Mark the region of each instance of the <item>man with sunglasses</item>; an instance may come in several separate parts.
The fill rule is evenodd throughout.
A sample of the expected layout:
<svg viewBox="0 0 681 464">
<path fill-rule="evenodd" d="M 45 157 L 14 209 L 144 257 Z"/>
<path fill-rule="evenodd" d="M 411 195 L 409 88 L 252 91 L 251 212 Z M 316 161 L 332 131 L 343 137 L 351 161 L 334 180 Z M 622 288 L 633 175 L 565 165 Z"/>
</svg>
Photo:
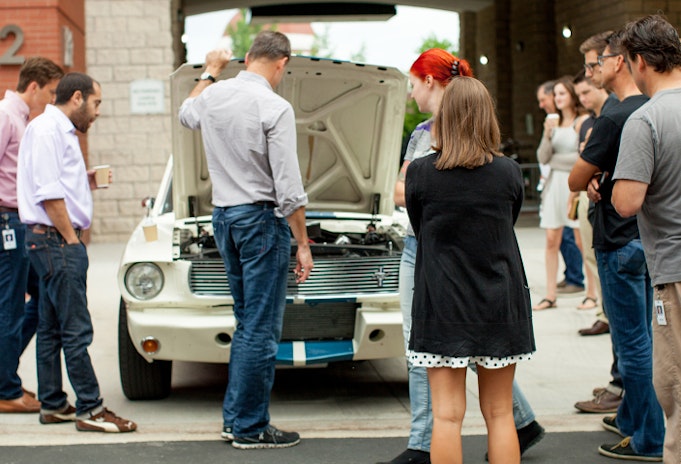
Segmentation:
<svg viewBox="0 0 681 464">
<path fill-rule="evenodd" d="M 593 398 L 575 403 L 575 408 L 584 413 L 614 413 L 620 405 L 624 392 L 622 380 L 617 366 L 618 362 L 613 341 L 613 361 L 610 371 L 612 378 L 606 387 L 598 387 L 593 389 Z M 585 78 L 594 87 L 603 90 L 603 77 L 598 60 L 598 56 L 603 54 L 608 44 L 607 39 L 614 32 L 606 31 L 591 36 L 580 45 L 580 51 L 584 56 L 584 70 Z M 585 336 L 596 335 L 610 331 L 605 308 L 597 314 L 597 320 L 591 327 L 580 329 L 579 334 Z M 598 118 L 610 105 L 619 103 L 615 93 L 611 92 L 594 117 Z M 594 269 L 594 273 L 598 275 L 594 251 L 590 249 L 592 262 L 587 254 L 587 265 L 591 265 Z M 594 202 L 589 202 L 588 215 L 590 227 L 593 221 L 594 209 Z M 583 241 L 585 247 L 592 248 L 593 240 Z M 602 299 L 602 293 L 599 277 L 598 286 L 598 292 Z M 580 211 L 580 218 L 585 215 Z M 585 229 L 580 225 L 580 232 Z M 583 206 L 581 200 L 579 206 Z M 593 121 L 590 126 L 593 127 Z"/>
<path fill-rule="evenodd" d="M 602 424 L 605 429 L 625 437 L 620 442 L 600 445 L 599 454 L 618 459 L 661 461 L 664 436 L 664 418 L 652 384 L 652 336 L 650 323 L 652 316 L 652 290 L 635 216 L 623 219 L 610 203 L 613 186 L 612 176 L 617 160 L 622 129 L 628 117 L 648 100 L 637 88 L 624 60 L 621 31 L 608 36 L 606 49 L 596 58 L 603 87 L 617 95 L 619 103 L 609 105 L 595 123 L 590 137 L 568 180 L 571 191 L 587 190 L 590 199 L 595 202 L 593 240 L 601 283 L 605 310 L 607 311 L 614 348 L 618 358 L 618 366 L 626 392 L 617 410 L 617 415 L 603 418 Z"/>
</svg>

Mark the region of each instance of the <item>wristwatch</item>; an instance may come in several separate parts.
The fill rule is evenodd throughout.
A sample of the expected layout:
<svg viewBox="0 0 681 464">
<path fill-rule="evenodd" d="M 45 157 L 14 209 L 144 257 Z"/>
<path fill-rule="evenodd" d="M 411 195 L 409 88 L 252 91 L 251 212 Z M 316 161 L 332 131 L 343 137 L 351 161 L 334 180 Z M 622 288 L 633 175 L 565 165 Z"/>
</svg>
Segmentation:
<svg viewBox="0 0 681 464">
<path fill-rule="evenodd" d="M 216 81 L 215 77 L 214 77 L 210 74 L 207 72 L 205 72 L 201 74 L 199 79 L 202 80 L 208 80 L 212 82 L 213 83 L 217 82 Z"/>
</svg>

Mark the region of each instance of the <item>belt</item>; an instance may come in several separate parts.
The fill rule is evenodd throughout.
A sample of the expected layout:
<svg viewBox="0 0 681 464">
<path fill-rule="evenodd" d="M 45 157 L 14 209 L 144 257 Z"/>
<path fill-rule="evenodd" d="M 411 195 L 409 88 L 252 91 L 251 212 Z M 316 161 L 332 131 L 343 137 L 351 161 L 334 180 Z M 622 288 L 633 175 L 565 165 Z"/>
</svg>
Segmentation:
<svg viewBox="0 0 681 464">
<path fill-rule="evenodd" d="M 274 202 L 270 201 L 259 201 L 254 203 L 255 205 L 271 207 L 271 208 L 275 208 L 276 206 L 276 204 Z"/>
<path fill-rule="evenodd" d="M 56 227 L 40 224 L 30 224 L 26 226 L 35 233 L 44 234 L 48 232 L 57 234 L 61 236 L 61 234 Z M 76 234 L 79 239 L 81 238 L 82 230 L 77 228 L 73 228 Z"/>
<path fill-rule="evenodd" d="M 18 213 L 18 208 L 12 208 L 8 207 L 0 206 L 0 213 Z"/>
<path fill-rule="evenodd" d="M 252 203 L 248 204 L 244 204 L 228 206 L 219 206 L 216 208 L 220 208 L 225 210 L 233 207 L 246 206 L 262 206 L 270 208 L 276 208 L 276 204 L 272 201 L 259 201 Z"/>
</svg>

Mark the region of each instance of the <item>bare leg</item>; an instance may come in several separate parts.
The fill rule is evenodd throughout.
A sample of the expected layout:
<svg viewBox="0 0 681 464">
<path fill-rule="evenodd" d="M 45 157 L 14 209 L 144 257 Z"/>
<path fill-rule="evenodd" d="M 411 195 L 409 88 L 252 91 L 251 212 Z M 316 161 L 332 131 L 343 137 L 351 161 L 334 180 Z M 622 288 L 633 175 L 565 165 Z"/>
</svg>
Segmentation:
<svg viewBox="0 0 681 464">
<path fill-rule="evenodd" d="M 466 408 L 466 374 L 467 368 L 456 368 L 443 367 L 439 368 L 427 368 L 431 391 L 433 416 L 433 429 L 431 443 L 431 464 L 461 464 L 463 460 L 461 440 L 462 423 Z M 513 419 L 511 414 L 511 423 Z"/>
<path fill-rule="evenodd" d="M 546 242 L 545 255 L 546 277 L 546 299 L 532 308 L 536 310 L 541 310 L 556 306 L 554 304 L 556 300 L 557 288 L 558 259 L 559 250 L 562 238 L 562 228 L 556 229 L 546 229 Z M 549 300 L 552 304 L 549 304 L 546 300 Z"/>
<path fill-rule="evenodd" d="M 520 453 L 518 437 L 513 418 L 512 386 L 515 370 L 515 363 L 504 368 L 496 369 L 488 369 L 478 366 L 479 391 L 480 399 L 480 407 L 486 423 L 488 432 L 488 452 L 490 464 L 520 464 Z"/>
</svg>

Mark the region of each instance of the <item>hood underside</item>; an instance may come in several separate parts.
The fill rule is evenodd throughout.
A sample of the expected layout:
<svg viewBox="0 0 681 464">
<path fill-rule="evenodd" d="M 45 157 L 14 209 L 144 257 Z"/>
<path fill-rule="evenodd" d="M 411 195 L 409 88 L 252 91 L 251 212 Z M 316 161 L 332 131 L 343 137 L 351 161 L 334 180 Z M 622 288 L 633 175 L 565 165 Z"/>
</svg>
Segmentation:
<svg viewBox="0 0 681 464">
<path fill-rule="evenodd" d="M 297 148 L 302 180 L 309 199 L 308 210 L 324 211 L 391 214 L 394 208 L 392 194 L 399 166 L 402 130 L 407 92 L 407 77 L 397 69 L 349 62 L 298 56 L 293 56 L 287 66 L 286 74 L 276 91 L 291 103 L 295 113 L 297 132 Z M 171 75 L 171 90 L 174 170 L 173 177 L 173 201 L 176 218 L 209 214 L 212 210 L 210 181 L 200 131 L 192 131 L 181 126 L 177 116 L 180 105 L 196 84 L 203 66 L 186 64 Z M 233 60 L 217 79 L 232 78 L 246 67 L 243 60 Z"/>
</svg>

